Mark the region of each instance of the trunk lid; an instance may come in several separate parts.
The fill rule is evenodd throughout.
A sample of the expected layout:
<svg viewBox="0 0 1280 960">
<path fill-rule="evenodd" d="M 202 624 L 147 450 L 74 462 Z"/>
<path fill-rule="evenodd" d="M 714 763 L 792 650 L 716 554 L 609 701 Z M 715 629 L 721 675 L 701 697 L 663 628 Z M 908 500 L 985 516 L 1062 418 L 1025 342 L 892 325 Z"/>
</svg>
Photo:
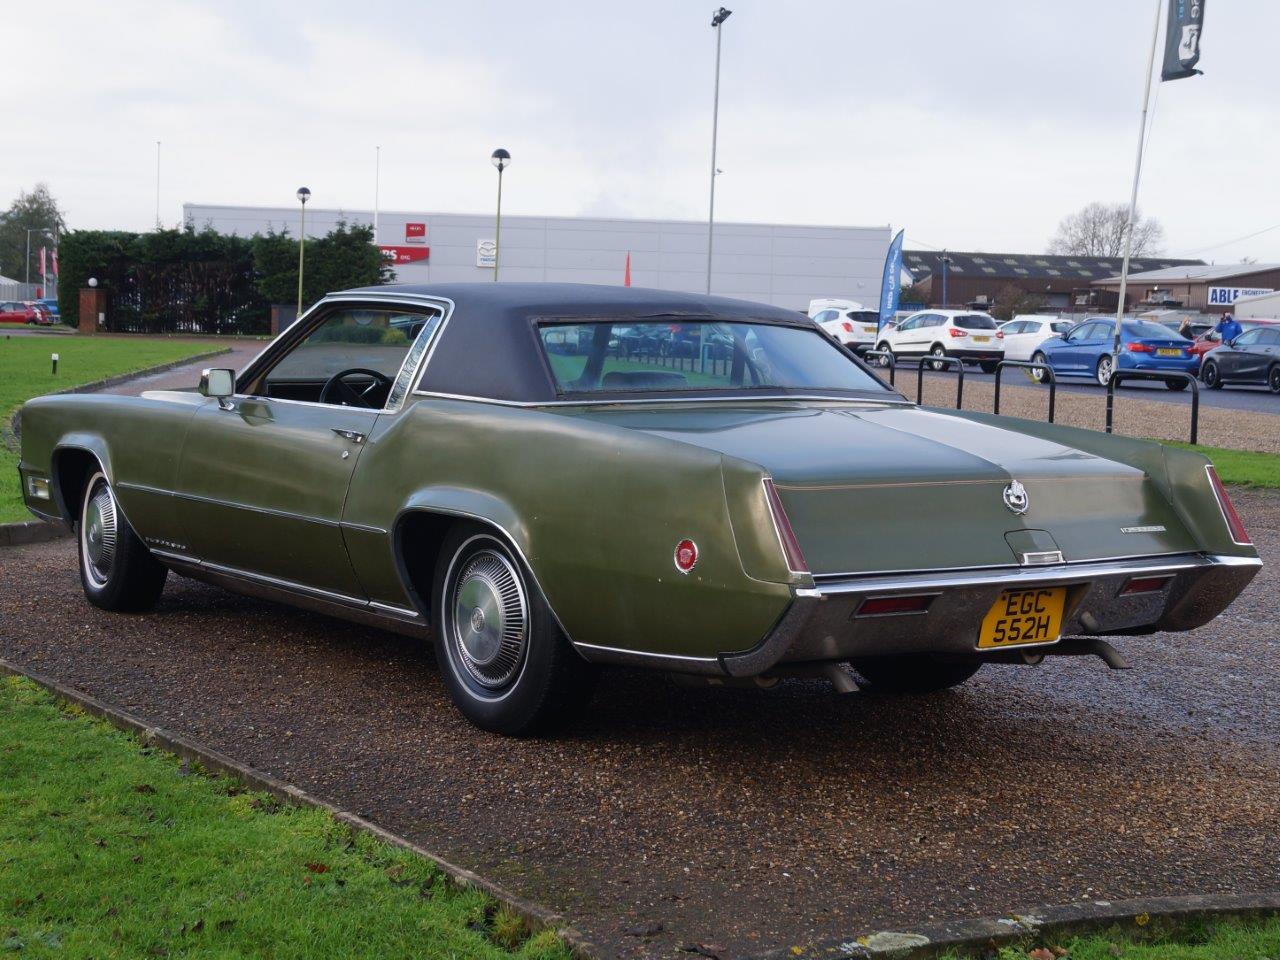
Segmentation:
<svg viewBox="0 0 1280 960">
<path fill-rule="evenodd" d="M 1167 500 L 1143 470 L 1057 443 L 1005 428 L 906 405 L 821 405 L 782 402 L 750 405 L 692 404 L 675 406 L 582 408 L 570 413 L 693 444 L 762 466 L 773 478 L 814 576 L 1017 564 L 1027 548 L 1061 550 L 1067 562 L 1189 551 L 1197 548 Z M 1025 513 L 1016 513 L 1005 503 L 1005 489 L 1016 479 L 1029 499 Z"/>
</svg>

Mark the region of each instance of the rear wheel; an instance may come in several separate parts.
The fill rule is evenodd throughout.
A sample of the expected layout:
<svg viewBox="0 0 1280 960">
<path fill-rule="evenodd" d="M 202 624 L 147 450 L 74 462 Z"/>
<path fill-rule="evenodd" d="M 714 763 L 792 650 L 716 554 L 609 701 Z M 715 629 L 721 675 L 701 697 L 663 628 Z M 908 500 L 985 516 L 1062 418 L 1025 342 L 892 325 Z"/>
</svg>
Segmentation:
<svg viewBox="0 0 1280 960">
<path fill-rule="evenodd" d="M 945 348 L 940 344 L 935 344 L 930 351 L 930 356 L 934 358 L 930 363 L 930 367 L 936 371 L 941 371 L 947 368 L 948 365 L 942 362 L 941 359 L 947 356 Z"/>
<path fill-rule="evenodd" d="M 1205 385 L 1211 389 L 1221 389 L 1223 385 L 1221 378 L 1219 369 L 1215 361 L 1210 360 L 1206 362 L 1201 372 L 1201 378 Z"/>
<path fill-rule="evenodd" d="M 1164 383 L 1166 389 L 1173 391 L 1181 391 L 1186 389 L 1187 385 L 1187 381 L 1178 379 L 1180 380 L 1166 380 Z"/>
<path fill-rule="evenodd" d="M 887 368 L 890 363 L 889 356 L 877 356 L 874 359 L 876 366 Z M 891 354 L 890 346 L 887 342 L 883 342 L 876 346 L 876 352 L 886 354 Z"/>
<path fill-rule="evenodd" d="M 1038 383 L 1048 383 L 1049 379 L 1043 368 L 1032 368 L 1029 372 L 1032 379 Z M 1032 362 L 1047 365 L 1047 356 L 1042 352 L 1036 352 L 1032 357 Z"/>
<path fill-rule="evenodd" d="M 1114 374 L 1114 362 L 1111 356 L 1103 356 L 1098 360 L 1095 372 L 1096 379 L 1099 384 L 1104 387 L 1108 386 Z"/>
<path fill-rule="evenodd" d="M 955 687 L 970 679 L 983 665 L 979 662 L 953 662 L 939 659 L 927 654 L 913 654 L 854 661 L 851 665 L 869 684 L 867 689 L 874 693 L 903 694 L 925 694 Z"/>
<path fill-rule="evenodd" d="M 518 556 L 486 528 L 460 524 L 446 539 L 436 573 L 434 641 L 436 658 L 452 700 L 463 715 L 483 729 L 512 736 L 539 733 L 579 714 L 590 698 L 598 670 L 579 656 L 561 631 L 547 603 Z"/>
<path fill-rule="evenodd" d="M 1280 394 L 1280 365 L 1273 365 L 1269 371 L 1268 380 L 1268 385 L 1272 393 Z"/>
<path fill-rule="evenodd" d="M 81 507 L 77 533 L 80 572 L 83 589 L 87 599 L 96 606 L 110 611 L 137 612 L 152 609 L 162 592 L 168 571 L 151 553 L 131 528 L 119 507 L 110 484 L 102 473 L 97 473 L 89 480 Z"/>
<path fill-rule="evenodd" d="M 980 368 L 984 374 L 994 374 L 998 367 L 998 361 L 982 361 L 980 364 Z"/>
</svg>

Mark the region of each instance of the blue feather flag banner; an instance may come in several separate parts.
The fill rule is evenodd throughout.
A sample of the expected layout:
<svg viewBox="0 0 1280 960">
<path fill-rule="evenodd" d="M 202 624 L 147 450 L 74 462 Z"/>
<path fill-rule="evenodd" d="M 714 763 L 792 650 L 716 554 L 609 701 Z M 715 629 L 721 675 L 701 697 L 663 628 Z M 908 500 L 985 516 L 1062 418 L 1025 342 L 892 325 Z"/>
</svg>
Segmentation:
<svg viewBox="0 0 1280 960">
<path fill-rule="evenodd" d="M 1203 73 L 1195 67 L 1200 57 L 1200 42 L 1203 27 L 1205 0 L 1168 0 L 1168 10 L 1164 59 L 1161 77 L 1162 82 L 1189 77 Z"/>
<path fill-rule="evenodd" d="M 902 251 L 905 230 L 899 232 L 889 246 L 885 262 L 880 301 L 880 309 L 878 321 L 878 330 L 883 329 L 884 324 L 893 318 L 899 306 L 901 289 L 900 278 L 902 263 Z"/>
</svg>

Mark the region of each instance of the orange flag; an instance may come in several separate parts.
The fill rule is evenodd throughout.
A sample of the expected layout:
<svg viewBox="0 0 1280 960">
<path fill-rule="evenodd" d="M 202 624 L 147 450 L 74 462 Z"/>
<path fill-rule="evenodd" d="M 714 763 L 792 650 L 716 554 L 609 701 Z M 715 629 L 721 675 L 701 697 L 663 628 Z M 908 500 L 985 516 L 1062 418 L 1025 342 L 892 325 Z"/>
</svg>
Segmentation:
<svg viewBox="0 0 1280 960">
<path fill-rule="evenodd" d="M 624 276 L 624 286 L 629 287 L 631 286 L 631 256 L 629 250 L 626 257 Z"/>
</svg>

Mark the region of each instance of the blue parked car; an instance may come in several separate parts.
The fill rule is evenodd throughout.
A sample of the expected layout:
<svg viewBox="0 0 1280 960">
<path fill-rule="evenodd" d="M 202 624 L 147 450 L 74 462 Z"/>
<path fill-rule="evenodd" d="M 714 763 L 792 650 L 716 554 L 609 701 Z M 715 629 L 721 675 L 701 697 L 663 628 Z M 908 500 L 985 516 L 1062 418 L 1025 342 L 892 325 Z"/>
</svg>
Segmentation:
<svg viewBox="0 0 1280 960">
<path fill-rule="evenodd" d="M 1033 356 L 1033 361 L 1047 363 L 1057 376 L 1089 376 L 1104 386 L 1108 384 L 1116 367 L 1114 352 L 1115 319 L 1089 318 L 1062 335 L 1043 342 Z M 1122 370 L 1176 371 L 1196 375 L 1201 359 L 1193 350 L 1193 342 L 1160 324 L 1139 320 L 1125 320 L 1121 330 L 1121 347 L 1118 366 Z M 1169 390 L 1185 390 L 1186 380 L 1171 380 L 1164 383 Z M 1043 378 L 1037 372 L 1032 376 Z"/>
<path fill-rule="evenodd" d="M 58 300 L 55 298 L 46 298 L 36 301 L 43 305 L 56 322 L 60 320 L 60 315 L 58 305 Z"/>
</svg>

